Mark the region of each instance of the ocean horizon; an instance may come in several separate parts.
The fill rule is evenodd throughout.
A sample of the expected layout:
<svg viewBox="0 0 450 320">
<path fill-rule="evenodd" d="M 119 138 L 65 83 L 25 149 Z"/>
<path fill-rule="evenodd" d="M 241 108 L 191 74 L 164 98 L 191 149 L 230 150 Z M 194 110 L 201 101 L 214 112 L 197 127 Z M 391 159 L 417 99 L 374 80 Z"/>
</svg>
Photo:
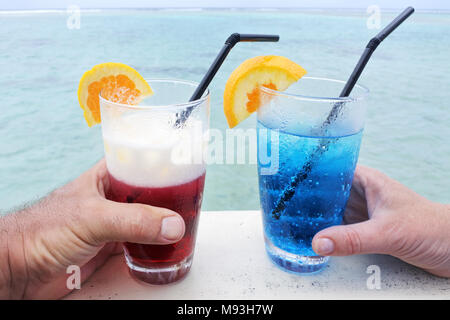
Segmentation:
<svg viewBox="0 0 450 320">
<path fill-rule="evenodd" d="M 253 7 L 143 7 L 141 8 L 137 7 L 103 8 L 105 7 L 89 8 L 80 7 L 81 12 L 119 11 L 172 11 L 185 12 L 208 11 L 248 11 L 259 12 L 284 11 L 307 12 L 329 12 L 333 11 L 342 12 L 355 12 L 360 13 L 362 12 L 367 13 L 367 8 L 351 7 L 266 7 L 268 8 L 260 7 L 257 8 Z M 67 13 L 67 8 L 43 8 L 41 9 L 0 9 L 0 13 L 20 14 L 21 13 Z M 450 9 L 434 8 L 428 8 L 424 9 L 415 9 L 415 13 L 449 13 Z M 384 7 L 379 9 L 384 13 L 396 13 L 402 10 L 404 7 Z"/>
</svg>

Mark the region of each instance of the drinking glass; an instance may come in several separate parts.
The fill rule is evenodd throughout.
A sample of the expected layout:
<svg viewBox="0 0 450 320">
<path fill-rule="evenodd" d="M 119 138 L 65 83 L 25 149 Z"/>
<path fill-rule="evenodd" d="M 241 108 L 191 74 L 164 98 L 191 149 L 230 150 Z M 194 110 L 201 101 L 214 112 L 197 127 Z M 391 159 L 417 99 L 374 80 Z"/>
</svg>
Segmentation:
<svg viewBox="0 0 450 320">
<path fill-rule="evenodd" d="M 258 170 L 260 201 L 262 209 L 265 245 L 269 257 L 278 266 L 285 270 L 297 273 L 309 273 L 321 270 L 327 263 L 328 257 L 319 256 L 312 249 L 311 243 L 314 236 L 320 230 L 341 223 L 351 188 L 353 176 L 358 157 L 364 124 L 365 98 L 369 91 L 362 86 L 356 85 L 350 97 L 340 98 L 339 93 L 346 82 L 322 78 L 304 77 L 284 92 L 262 87 L 260 93 L 262 104 L 257 113 L 258 149 Z"/>
<path fill-rule="evenodd" d="M 180 80 L 148 79 L 147 81 L 154 91 L 153 95 L 145 99 L 138 105 L 130 105 L 115 103 L 100 97 L 102 128 L 105 155 L 110 182 L 107 198 L 114 201 L 126 203 L 140 203 L 170 209 L 181 215 L 185 223 L 185 233 L 182 239 L 176 243 L 167 245 L 152 245 L 132 243 L 124 243 L 125 258 L 131 273 L 139 279 L 152 284 L 164 284 L 176 281 L 184 277 L 190 269 L 192 263 L 204 185 L 206 167 L 203 157 L 203 150 L 206 146 L 206 134 L 209 127 L 209 117 L 210 99 L 208 90 L 199 101 L 187 102 L 198 84 Z M 179 122 L 184 117 L 185 121 Z"/>
</svg>

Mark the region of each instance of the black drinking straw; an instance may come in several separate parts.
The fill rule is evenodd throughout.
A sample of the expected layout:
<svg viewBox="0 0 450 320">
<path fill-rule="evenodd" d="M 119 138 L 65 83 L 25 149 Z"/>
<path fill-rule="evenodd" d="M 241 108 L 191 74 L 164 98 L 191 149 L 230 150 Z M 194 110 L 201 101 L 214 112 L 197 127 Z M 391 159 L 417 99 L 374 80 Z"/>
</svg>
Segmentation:
<svg viewBox="0 0 450 320">
<path fill-rule="evenodd" d="M 200 99 L 215 75 L 224 61 L 228 54 L 235 45 L 239 42 L 276 42 L 280 40 L 278 35 L 245 34 L 233 33 L 227 39 L 224 44 L 224 45 L 200 83 L 191 97 L 189 101 L 194 101 Z M 188 108 L 180 113 L 176 121 L 176 126 L 182 125 L 187 119 L 195 106 L 191 106 L 193 107 Z"/>
<path fill-rule="evenodd" d="M 375 37 L 370 40 L 352 73 L 340 94 L 340 97 L 348 97 L 355 85 L 371 56 L 380 43 L 391 33 L 414 12 L 414 8 L 408 7 L 380 32 Z M 326 151 L 330 143 L 328 139 L 326 143 L 320 143 L 319 145 L 302 168 L 291 180 L 289 185 L 284 190 L 275 207 L 272 212 L 272 217 L 278 219 L 295 193 L 297 186 L 308 177 L 309 173 L 311 172 L 314 161 Z M 334 105 L 327 118 L 322 125 L 322 131 L 337 118 L 345 102 L 337 102 Z"/>
</svg>

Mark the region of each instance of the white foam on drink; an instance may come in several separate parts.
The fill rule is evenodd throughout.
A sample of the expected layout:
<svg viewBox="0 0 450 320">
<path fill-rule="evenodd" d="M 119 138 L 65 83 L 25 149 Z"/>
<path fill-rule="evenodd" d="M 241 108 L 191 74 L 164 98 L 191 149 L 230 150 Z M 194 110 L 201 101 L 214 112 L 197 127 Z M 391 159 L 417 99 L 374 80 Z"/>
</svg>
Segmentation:
<svg viewBox="0 0 450 320">
<path fill-rule="evenodd" d="M 205 164 L 203 160 L 203 149 L 201 128 L 198 128 L 198 123 L 187 123 L 183 129 L 175 129 L 167 123 L 167 115 L 160 118 L 153 113 L 147 116 L 143 114 L 129 115 L 102 125 L 103 137 L 108 171 L 117 179 L 131 185 L 147 187 L 163 187 L 187 183 L 202 175 L 205 171 Z"/>
</svg>

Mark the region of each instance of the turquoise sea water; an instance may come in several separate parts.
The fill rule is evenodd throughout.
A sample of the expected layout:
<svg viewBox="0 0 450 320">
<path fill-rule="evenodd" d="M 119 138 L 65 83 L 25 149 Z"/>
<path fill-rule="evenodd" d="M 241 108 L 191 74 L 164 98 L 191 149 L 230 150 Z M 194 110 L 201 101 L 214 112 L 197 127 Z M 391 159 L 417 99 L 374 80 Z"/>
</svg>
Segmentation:
<svg viewBox="0 0 450 320">
<path fill-rule="evenodd" d="M 82 12 L 80 29 L 67 29 L 67 13 L 0 14 L 0 210 L 4 211 L 36 199 L 79 175 L 103 156 L 100 127 L 88 128 L 84 121 L 76 96 L 78 82 L 84 71 L 101 62 L 116 61 L 131 65 L 146 77 L 178 78 L 199 81 L 230 33 L 280 33 L 281 41 L 275 44 L 245 43 L 236 46 L 212 83 L 211 127 L 225 130 L 226 124 L 222 109 L 222 94 L 227 77 L 244 59 L 263 54 L 274 54 L 286 56 L 302 65 L 312 75 L 346 80 L 367 42 L 378 31 L 366 28 L 366 11 L 357 12 L 235 11 L 149 11 L 123 10 L 116 11 Z M 448 59 L 450 55 L 450 13 L 415 13 L 411 18 L 380 45 L 360 79 L 371 91 L 359 163 L 376 167 L 433 201 L 450 202 L 450 71 Z M 237 165 L 215 164 L 208 167 L 203 208 L 207 210 L 252 209 L 259 208 L 256 164 Z M 255 128 L 257 119 L 253 116 L 242 124 L 240 128 Z M 382 26 L 395 15 L 382 12 Z"/>
</svg>

